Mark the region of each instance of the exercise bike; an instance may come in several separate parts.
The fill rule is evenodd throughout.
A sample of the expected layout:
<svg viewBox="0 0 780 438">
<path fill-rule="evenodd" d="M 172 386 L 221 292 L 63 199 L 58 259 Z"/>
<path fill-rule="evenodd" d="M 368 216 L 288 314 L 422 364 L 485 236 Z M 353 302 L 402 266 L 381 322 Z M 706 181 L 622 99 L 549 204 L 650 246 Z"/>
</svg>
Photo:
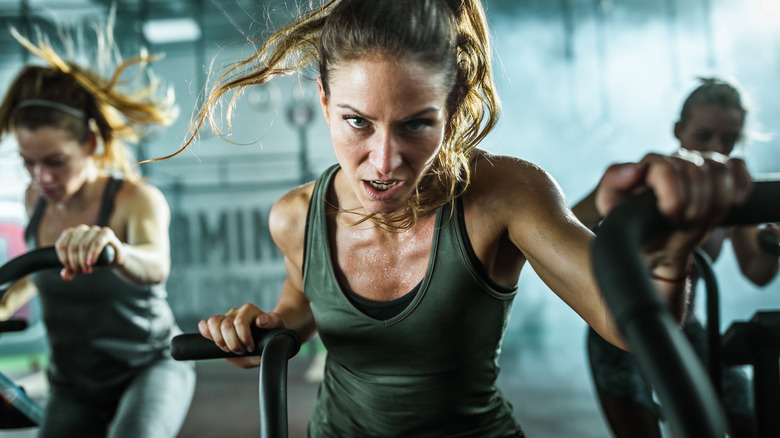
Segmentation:
<svg viewBox="0 0 780 438">
<path fill-rule="evenodd" d="M 760 437 L 780 437 L 780 417 L 776 416 L 780 409 L 780 367 L 777 362 L 780 355 L 780 311 L 757 311 L 749 321 L 738 321 L 731 324 L 724 334 L 720 334 L 719 301 L 717 284 L 708 259 L 703 257 L 696 264 L 705 279 L 706 289 L 707 328 L 708 350 L 707 366 L 717 393 L 721 392 L 721 364 L 730 365 L 749 365 L 753 367 L 753 384 L 756 424 Z M 780 241 L 770 233 L 763 231 L 758 235 L 758 242 L 761 249 L 780 258 Z"/>
<path fill-rule="evenodd" d="M 43 416 L 43 410 L 39 404 L 27 395 L 23 389 L 6 376 L 0 372 L 0 430 L 36 427 L 41 423 Z M 11 284 L 34 272 L 47 269 L 61 269 L 62 266 L 53 247 L 43 247 L 28 252 L 10 260 L 0 267 L 0 296 L 2 296 Z M 0 332 L 22 331 L 27 328 L 26 320 L 12 319 L 7 321 L 0 322 Z M 113 261 L 115 256 L 113 247 L 107 246 L 96 261 L 95 266 L 109 266 Z"/>
<path fill-rule="evenodd" d="M 669 313 L 649 277 L 647 270 L 638 256 L 641 246 L 669 227 L 657 209 L 655 196 L 648 192 L 620 204 L 601 224 L 593 246 L 595 274 L 608 304 L 639 363 L 640 370 L 648 382 L 652 384 L 662 404 L 673 435 L 682 438 L 724 438 L 727 430 L 724 411 L 716 390 L 703 365 Z M 780 181 L 762 181 L 755 184 L 754 192 L 745 204 L 732 210 L 720 225 L 741 225 L 780 221 Z M 775 350 L 773 379 L 777 380 L 777 350 Z M 780 436 L 776 433 L 760 430 L 762 436 Z M 729 346 L 729 331 L 724 335 L 724 346 Z M 769 363 L 769 353 L 759 355 Z M 743 345 L 744 341 L 736 340 L 733 345 Z M 728 355 L 728 348 L 724 348 L 724 357 Z"/>
</svg>

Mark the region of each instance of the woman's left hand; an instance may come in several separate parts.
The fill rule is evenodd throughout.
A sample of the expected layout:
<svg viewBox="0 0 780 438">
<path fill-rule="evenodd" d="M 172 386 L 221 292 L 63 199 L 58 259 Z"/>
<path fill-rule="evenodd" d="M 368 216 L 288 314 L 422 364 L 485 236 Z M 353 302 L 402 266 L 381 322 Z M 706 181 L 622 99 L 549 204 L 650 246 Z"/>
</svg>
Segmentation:
<svg viewBox="0 0 780 438">
<path fill-rule="evenodd" d="M 80 225 L 64 230 L 54 245 L 59 259 L 63 265 L 61 276 L 63 280 L 70 280 L 79 274 L 87 274 L 91 273 L 96 260 L 107 245 L 111 245 L 116 251 L 115 265 L 120 258 L 121 243 L 113 231 L 107 227 Z"/>
<path fill-rule="evenodd" d="M 639 163 L 618 164 L 609 168 L 600 182 L 595 201 L 601 214 L 605 215 L 617 204 L 640 191 L 650 187 L 655 193 L 659 210 L 675 229 L 672 233 L 660 237 L 645 248 L 651 266 L 678 260 L 687 260 L 689 254 L 702 243 L 709 233 L 724 217 L 731 208 L 744 202 L 752 191 L 753 182 L 743 161 L 720 154 L 682 151 L 672 155 L 647 154 Z"/>
</svg>

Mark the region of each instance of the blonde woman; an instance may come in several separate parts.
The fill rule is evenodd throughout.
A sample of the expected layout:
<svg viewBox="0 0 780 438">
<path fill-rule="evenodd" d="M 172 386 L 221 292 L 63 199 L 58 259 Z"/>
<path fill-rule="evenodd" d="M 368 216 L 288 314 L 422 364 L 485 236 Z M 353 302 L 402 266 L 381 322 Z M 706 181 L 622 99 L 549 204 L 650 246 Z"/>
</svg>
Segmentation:
<svg viewBox="0 0 780 438">
<path fill-rule="evenodd" d="M 150 61 L 143 57 L 120 64 L 112 77 L 103 77 L 58 55 L 50 45 L 42 42 L 36 45 L 14 33 L 21 44 L 47 63 L 43 66 L 28 65 L 15 77 L 0 106 L 0 135 L 15 135 L 22 161 L 31 178 L 24 201 L 30 219 L 25 233 L 28 249 L 54 245 L 64 267 L 61 272 L 43 271 L 13 285 L 0 302 L 0 317 L 6 319 L 38 290 L 51 353 L 48 374 L 51 388 L 39 437 L 175 437 L 183 421 L 194 391 L 195 375 L 192 366 L 171 360 L 168 350 L 170 338 L 179 332 L 166 298 L 165 282 L 170 270 L 168 227 L 170 211 L 161 191 L 134 175 L 124 143 L 138 138 L 138 129 L 146 125 L 167 125 L 175 115 L 168 99 L 155 99 L 155 85 L 121 91 L 118 85 L 125 68 Z M 93 269 L 94 260 L 107 245 L 116 250 L 116 260 L 109 269 Z"/>
</svg>

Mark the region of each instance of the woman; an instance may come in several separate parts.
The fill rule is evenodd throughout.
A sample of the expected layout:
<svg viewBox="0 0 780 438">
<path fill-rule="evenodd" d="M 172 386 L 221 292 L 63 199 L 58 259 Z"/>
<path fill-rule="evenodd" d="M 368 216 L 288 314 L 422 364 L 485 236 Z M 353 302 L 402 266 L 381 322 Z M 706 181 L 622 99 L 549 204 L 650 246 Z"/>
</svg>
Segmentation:
<svg viewBox="0 0 780 438">
<path fill-rule="evenodd" d="M 606 417 L 614 433 L 619 437 L 660 437 L 659 417 L 650 386 L 644 381 L 632 356 L 610 345 L 592 330 L 588 330 L 588 352 L 595 385 Z M 703 78 L 701 84 L 685 99 L 679 119 L 674 126 L 674 136 L 678 139 L 681 151 L 710 152 L 730 155 L 736 145 L 743 137 L 747 108 L 740 93 L 735 85 L 718 78 Z M 758 242 L 759 226 L 717 228 L 701 246 L 713 261 L 717 258 L 727 237 L 731 241 L 740 268 L 745 277 L 758 286 L 767 285 L 778 273 L 778 258 L 760 249 Z M 751 385 L 745 373 L 739 367 L 728 367 L 723 372 L 723 404 L 728 415 L 731 430 L 735 437 L 757 437 L 753 417 Z M 683 331 L 702 358 L 706 358 L 706 332 L 693 311 L 687 311 L 682 325 Z M 595 191 L 572 208 L 574 212 L 588 228 L 595 229 L 601 218 L 594 203 Z M 774 224 L 764 227 L 780 238 L 780 229 Z M 687 308 L 693 309 L 695 295 L 691 294 Z M 695 291 L 697 274 L 692 277 L 691 291 Z"/>
<path fill-rule="evenodd" d="M 170 339 L 179 332 L 166 298 L 165 283 L 170 268 L 168 230 L 170 212 L 161 191 L 137 178 L 131 171 L 123 141 L 137 139 L 141 125 L 169 124 L 174 114 L 169 101 L 154 98 L 154 87 L 123 92 L 117 89 L 121 73 L 134 64 L 144 65 L 150 59 L 143 57 L 119 65 L 111 81 L 62 58 L 46 43 L 35 45 L 14 32 L 21 44 L 49 65 L 25 67 L 15 78 L 0 106 L 0 134 L 13 133 L 31 180 L 24 201 L 30 220 L 25 235 L 29 249 L 53 245 L 64 267 L 61 272 L 43 271 L 12 286 L 2 301 L 4 320 L 31 297 L 30 291 L 38 290 L 51 351 L 48 373 L 51 388 L 39 437 L 174 437 L 180 428 L 193 395 L 195 378 L 193 366 L 173 361 L 168 352 Z M 107 245 L 116 251 L 116 258 L 110 269 L 93 269 L 95 259 Z"/>
<path fill-rule="evenodd" d="M 311 437 L 415 436 L 522 437 L 511 407 L 496 387 L 497 357 L 521 269 L 528 262 L 551 289 L 604 337 L 623 346 L 592 275 L 589 249 L 593 236 L 571 213 L 556 182 L 540 168 L 516 158 L 493 156 L 476 148 L 496 123 L 499 105 L 492 78 L 489 37 L 483 8 L 477 0 L 331 0 L 273 35 L 254 56 L 238 64 L 211 94 L 198 120 L 202 125 L 225 94 L 299 70 L 316 60 L 320 101 L 338 162 L 316 181 L 291 190 L 274 204 L 269 221 L 272 237 L 283 254 L 287 276 L 275 309 L 264 311 L 249 303 L 199 322 L 200 332 L 225 350 L 242 353 L 253 348 L 249 327 L 288 327 L 307 339 L 317 331 L 329 353 L 309 429 Z M 646 185 L 660 192 L 660 207 L 673 220 L 699 228 L 667 235 L 657 249 L 644 255 L 655 276 L 669 280 L 657 282 L 673 308 L 680 310 L 685 298 L 684 281 L 693 248 L 724 210 L 747 195 L 751 185 L 741 162 L 702 159 L 698 164 L 684 159 L 650 155 L 640 163 L 617 166 L 608 171 L 601 186 L 606 208 L 622 199 L 615 180 L 635 178 L 634 188 Z M 257 357 L 234 360 L 240 366 L 258 365 Z M 687 184 L 675 184 L 698 174 Z"/>
</svg>

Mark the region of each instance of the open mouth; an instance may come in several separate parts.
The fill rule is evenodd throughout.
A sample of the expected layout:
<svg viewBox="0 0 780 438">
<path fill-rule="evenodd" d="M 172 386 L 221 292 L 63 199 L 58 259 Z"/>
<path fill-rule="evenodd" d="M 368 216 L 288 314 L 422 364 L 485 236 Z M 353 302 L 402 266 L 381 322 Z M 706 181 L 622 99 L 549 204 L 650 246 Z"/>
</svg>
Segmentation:
<svg viewBox="0 0 780 438">
<path fill-rule="evenodd" d="M 372 181 L 368 181 L 368 184 L 373 188 L 378 191 L 386 191 L 391 189 L 396 186 L 397 186 L 398 182 L 390 182 Z"/>
</svg>

